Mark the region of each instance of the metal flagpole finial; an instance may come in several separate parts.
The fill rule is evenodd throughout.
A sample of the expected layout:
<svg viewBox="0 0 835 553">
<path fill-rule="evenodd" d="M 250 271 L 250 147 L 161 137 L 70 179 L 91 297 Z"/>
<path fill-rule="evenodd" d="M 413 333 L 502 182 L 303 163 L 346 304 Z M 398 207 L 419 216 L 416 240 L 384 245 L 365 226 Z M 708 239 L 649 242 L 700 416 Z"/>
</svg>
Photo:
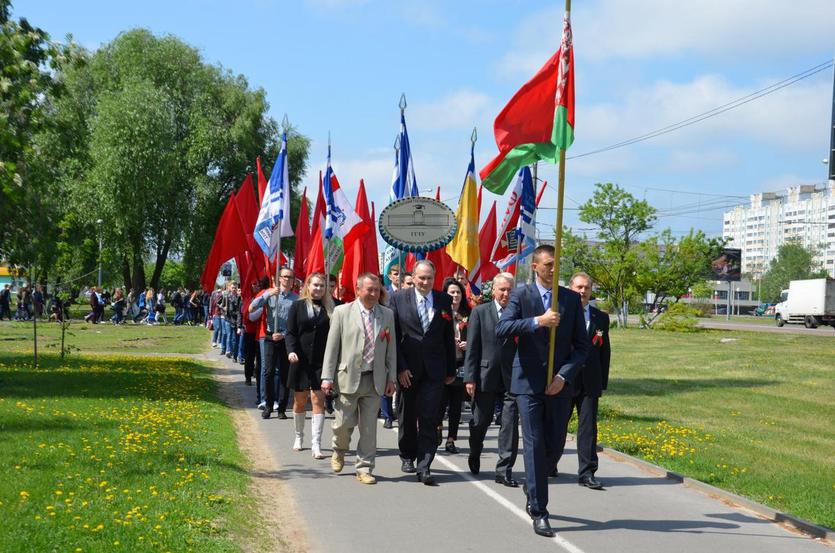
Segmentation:
<svg viewBox="0 0 835 553">
<path fill-rule="evenodd" d="M 289 128 L 289 120 L 287 114 L 285 113 L 283 117 L 282 124 L 283 131 L 286 133 Z"/>
<path fill-rule="evenodd" d="M 329 129 L 328 134 L 328 148 L 330 152 L 331 144 L 331 133 Z"/>
<path fill-rule="evenodd" d="M 402 93 L 400 98 L 399 105 L 402 114 L 404 112 L 407 106 L 406 97 L 405 98 L 405 93 Z"/>
<path fill-rule="evenodd" d="M 474 127 L 471 136 L 471 142 L 473 146 L 477 141 L 478 137 L 477 132 L 477 127 Z"/>
</svg>

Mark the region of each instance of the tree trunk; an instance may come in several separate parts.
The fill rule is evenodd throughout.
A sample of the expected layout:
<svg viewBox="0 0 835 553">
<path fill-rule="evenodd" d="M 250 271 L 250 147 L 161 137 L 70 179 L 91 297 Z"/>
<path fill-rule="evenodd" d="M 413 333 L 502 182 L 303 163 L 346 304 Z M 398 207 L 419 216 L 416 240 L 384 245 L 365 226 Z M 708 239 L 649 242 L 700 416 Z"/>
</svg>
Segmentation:
<svg viewBox="0 0 835 553">
<path fill-rule="evenodd" d="M 171 237 L 166 236 L 162 249 L 157 251 L 156 260 L 153 274 L 151 280 L 151 285 L 154 289 L 158 289 L 159 282 L 167 257 L 171 244 Z"/>
<path fill-rule="evenodd" d="M 146 282 L 144 270 L 144 265 L 141 253 L 139 250 L 134 250 L 133 257 L 133 286 L 137 291 L 144 290 L 146 286 Z"/>
<path fill-rule="evenodd" d="M 130 263 L 125 255 L 122 260 L 122 272 L 125 289 L 128 292 L 133 286 L 133 282 L 131 276 Z"/>
</svg>

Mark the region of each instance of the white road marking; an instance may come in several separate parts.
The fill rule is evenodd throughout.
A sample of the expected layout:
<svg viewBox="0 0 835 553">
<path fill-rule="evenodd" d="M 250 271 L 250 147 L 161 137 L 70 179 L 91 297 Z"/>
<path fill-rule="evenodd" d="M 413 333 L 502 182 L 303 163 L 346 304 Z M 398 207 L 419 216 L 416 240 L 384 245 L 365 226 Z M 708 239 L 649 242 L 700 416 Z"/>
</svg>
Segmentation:
<svg viewBox="0 0 835 553">
<path fill-rule="evenodd" d="M 477 488 L 500 505 L 530 525 L 532 520 L 523 507 L 521 508 L 481 481 L 476 479 L 470 474 L 468 469 L 463 469 L 444 457 L 436 455 L 434 460 L 440 463 L 474 485 Z M 558 534 L 552 539 L 554 543 L 568 553 L 585 553 L 583 550 L 562 537 Z M 397 428 L 388 430 L 397 433 Z"/>
</svg>

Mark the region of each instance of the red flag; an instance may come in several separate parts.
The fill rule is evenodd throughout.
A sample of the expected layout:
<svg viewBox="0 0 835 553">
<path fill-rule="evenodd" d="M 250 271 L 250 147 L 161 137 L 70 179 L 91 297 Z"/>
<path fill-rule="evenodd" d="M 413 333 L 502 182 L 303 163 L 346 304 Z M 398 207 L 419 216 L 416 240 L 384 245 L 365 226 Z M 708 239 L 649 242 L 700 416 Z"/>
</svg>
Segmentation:
<svg viewBox="0 0 835 553">
<path fill-rule="evenodd" d="M 213 291 L 219 269 L 223 263 L 232 258 L 238 256 L 242 257 L 248 246 L 235 205 L 233 194 L 227 202 L 216 229 L 215 237 L 210 251 L 207 257 L 203 272 L 201 276 L 201 284 L 204 290 Z"/>
<path fill-rule="evenodd" d="M 259 207 L 256 198 L 251 174 L 248 174 L 244 182 L 235 196 L 235 204 L 247 242 L 250 255 L 246 259 L 246 264 L 252 264 L 254 273 L 253 278 L 257 280 L 266 274 L 267 270 L 266 261 L 260 248 L 255 241 L 253 234 L 257 219 Z M 245 276 L 238 268 L 242 278 Z"/>
<path fill-rule="evenodd" d="M 355 211 L 369 229 L 350 244 L 346 249 L 341 274 L 340 272 L 341 284 L 344 291 L 342 300 L 346 302 L 353 301 L 355 294 L 356 281 L 359 275 L 365 272 L 372 272 L 376 275 L 379 271 L 376 250 L 376 235 L 373 230 L 373 219 L 369 213 L 364 181 L 361 179 L 355 205 Z"/>
<path fill-rule="evenodd" d="M 305 270 L 305 261 L 307 257 L 311 243 L 309 215 L 305 187 L 301 200 L 299 214 L 295 230 L 295 236 L 296 240 L 294 258 L 294 270 L 296 277 L 304 280 L 306 275 Z"/>
<path fill-rule="evenodd" d="M 483 283 L 490 280 L 501 271 L 490 261 L 491 253 L 490 244 L 494 244 L 496 240 L 496 202 L 494 201 L 490 211 L 479 233 L 480 255 L 480 259 L 469 280 L 476 286 L 481 289 Z"/>
<path fill-rule="evenodd" d="M 364 246 L 365 262 L 365 270 L 379 275 L 380 271 L 379 260 L 379 256 L 377 240 L 375 207 L 373 202 L 371 202 L 371 214 L 368 222 L 370 230 L 365 237 L 366 242 Z"/>
<path fill-rule="evenodd" d="M 326 212 L 323 190 L 322 174 L 320 170 L 319 179 L 319 191 L 313 213 L 310 248 L 305 263 L 305 274 L 308 275 L 315 272 L 325 273 L 323 234 L 324 219 Z"/>
<path fill-rule="evenodd" d="M 258 190 L 258 205 L 260 208 L 260 203 L 263 199 L 266 188 L 268 183 L 267 182 L 261 168 L 260 155 L 256 159 L 257 172 Z M 257 219 L 257 213 L 256 216 Z"/>
</svg>

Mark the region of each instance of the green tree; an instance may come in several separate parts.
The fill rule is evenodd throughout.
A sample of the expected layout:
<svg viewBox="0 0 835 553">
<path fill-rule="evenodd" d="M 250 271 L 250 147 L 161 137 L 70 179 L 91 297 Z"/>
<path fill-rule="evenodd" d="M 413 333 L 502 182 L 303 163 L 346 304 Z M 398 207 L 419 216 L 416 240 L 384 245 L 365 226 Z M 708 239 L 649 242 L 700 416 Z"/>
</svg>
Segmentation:
<svg viewBox="0 0 835 553">
<path fill-rule="evenodd" d="M 598 287 L 605 291 L 617 313 L 619 325 L 627 326 L 628 300 L 638 291 L 637 282 L 640 250 L 637 238 L 652 227 L 656 219 L 656 210 L 643 200 L 639 200 L 613 183 L 597 183 L 592 197 L 579 208 L 580 221 L 598 226 L 597 238 L 600 242 L 593 245 L 588 244 L 569 254 L 578 256 L 577 260 L 582 262 L 578 267 L 590 274 Z"/>
<path fill-rule="evenodd" d="M 726 240 L 721 239 L 708 239 L 702 231 L 695 231 L 691 229 L 689 233 L 677 240 L 668 228 L 656 236 L 651 237 L 641 243 L 640 248 L 641 252 L 638 257 L 636 287 L 643 297 L 648 292 L 653 293 L 654 297 L 649 310 L 658 312 L 657 308 L 671 298 L 676 304 L 681 297 L 687 294 L 709 274 L 711 260 L 716 258 Z"/>
<path fill-rule="evenodd" d="M 68 188 L 73 207 L 82 215 L 83 230 L 97 242 L 96 219 L 103 219 L 104 264 L 128 286 L 143 288 L 150 276 L 150 285 L 157 289 L 167 260 L 173 256 L 183 261 L 186 284 L 196 284 L 211 243 L 217 222 L 228 197 L 254 168 L 254 159 L 261 154 L 267 174 L 277 153 L 277 123 L 267 115 L 268 106 L 263 89 L 251 90 L 245 78 L 218 66 L 205 64 L 198 51 L 172 36 L 158 37 L 143 28 L 124 32 L 90 56 L 89 62 L 62 75 L 69 92 L 57 105 L 56 117 L 64 122 L 73 143 L 59 163 L 61 180 Z M 299 183 L 306 169 L 308 140 L 293 130 L 289 136 L 291 184 Z M 145 275 L 145 261 L 153 261 L 151 274 Z M 52 139 L 59 144 L 67 138 L 59 136 Z"/>
<path fill-rule="evenodd" d="M 787 288 L 791 280 L 798 280 L 814 278 L 822 278 L 827 276 L 827 272 L 821 269 L 817 270 L 814 269 L 813 259 L 815 255 L 815 249 L 807 248 L 795 241 L 789 241 L 780 246 L 776 257 L 771 260 L 768 270 L 762 275 L 761 291 L 763 300 L 769 302 L 776 302 L 780 300 L 781 291 Z"/>
<path fill-rule="evenodd" d="M 52 42 L 46 32 L 22 18 L 17 22 L 10 19 L 11 4 L 9 0 L 0 0 L 0 222 L 0 255 L 14 265 L 25 267 L 30 281 L 44 274 L 51 262 L 53 245 L 56 232 L 54 223 L 62 217 L 63 209 L 60 204 L 61 196 L 54 193 L 42 162 L 43 150 L 39 148 L 38 137 L 53 128 L 52 107 L 63 91 L 61 72 L 79 60 L 77 47 L 70 42 L 64 46 Z"/>
</svg>

